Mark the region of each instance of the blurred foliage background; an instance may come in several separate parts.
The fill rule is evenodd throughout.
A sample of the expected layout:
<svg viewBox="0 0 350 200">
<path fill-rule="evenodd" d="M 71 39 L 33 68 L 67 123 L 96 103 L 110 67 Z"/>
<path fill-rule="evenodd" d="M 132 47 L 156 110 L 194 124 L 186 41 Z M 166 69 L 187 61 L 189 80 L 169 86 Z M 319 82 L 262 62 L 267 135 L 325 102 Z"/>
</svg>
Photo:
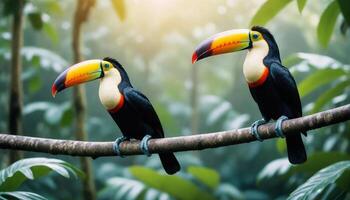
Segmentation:
<svg viewBox="0 0 350 200">
<path fill-rule="evenodd" d="M 191 53 L 199 42 L 215 33 L 235 28 L 248 28 L 252 25 L 266 25 L 274 35 L 279 46 L 284 65 L 290 68 L 298 84 L 305 115 L 349 103 L 350 43 L 348 29 L 350 22 L 350 2 L 346 0 L 255 0 L 249 1 L 239 0 L 195 1 L 175 0 L 129 0 L 96 0 L 81 31 L 81 53 L 85 59 L 113 57 L 123 64 L 135 86 L 149 97 L 159 115 L 167 137 L 204 133 L 250 126 L 252 122 L 261 117 L 257 107 L 250 95 L 242 74 L 242 66 L 245 53 L 228 54 L 191 65 Z M 304 140 L 309 156 L 307 164 L 292 167 L 287 160 L 284 140 L 279 139 L 194 152 L 176 153 L 183 168 L 176 176 L 165 176 L 157 157 L 138 156 L 123 158 L 99 158 L 92 161 L 96 199 L 243 199 L 350 199 L 350 124 L 347 122 L 317 130 L 310 132 Z M 66 139 L 74 139 L 74 106 L 70 89 L 53 99 L 51 95 L 51 84 L 59 73 L 73 63 L 72 37 L 74 10 L 80 5 L 74 0 L 25 0 L 23 10 L 23 46 L 19 49 L 22 68 L 19 80 L 23 86 L 22 135 Z M 10 163 L 7 150 L 0 150 L 0 199 L 12 192 L 13 198 L 26 199 L 39 199 L 38 194 L 49 199 L 84 199 L 81 181 L 84 175 L 77 179 L 65 179 L 53 173 L 46 177 L 49 168 L 66 178 L 69 170 L 76 175 L 78 170 L 66 162 L 79 167 L 79 159 L 66 156 L 54 156 L 37 153 L 25 152 L 24 157 L 47 157 L 48 160 L 21 160 L 24 164 L 17 164 L 9 171 L 7 167 Z M 17 0 L 5 0 L 0 3 L 0 104 L 3 109 L 0 113 L 0 133 L 8 132 L 11 66 L 11 45 L 14 41 L 13 32 L 13 15 L 18 7 Z M 119 129 L 99 102 L 97 81 L 86 84 L 87 115 L 85 125 L 90 141 L 111 141 L 121 134 Z M 9 188 L 4 184 L 10 176 L 25 183 Z M 35 179 L 35 170 L 43 173 Z M 25 182 L 24 177 L 37 180 Z M 65 161 L 50 160 L 51 156 Z M 17 193 L 24 190 L 32 193 Z M 57 162 L 60 167 L 53 167 Z"/>
</svg>

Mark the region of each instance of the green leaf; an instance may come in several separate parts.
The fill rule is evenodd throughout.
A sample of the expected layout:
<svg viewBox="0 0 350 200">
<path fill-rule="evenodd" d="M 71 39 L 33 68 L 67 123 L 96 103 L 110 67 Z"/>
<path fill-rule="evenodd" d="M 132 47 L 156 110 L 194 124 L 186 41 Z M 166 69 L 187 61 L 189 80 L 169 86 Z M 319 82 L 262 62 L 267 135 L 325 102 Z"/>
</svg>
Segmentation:
<svg viewBox="0 0 350 200">
<path fill-rule="evenodd" d="M 264 179 L 268 179 L 272 178 L 276 176 L 283 176 L 288 177 L 293 175 L 297 173 L 302 173 L 310 176 L 310 175 L 315 173 L 319 170 L 331 164 L 341 161 L 346 160 L 350 160 L 350 155 L 342 153 L 336 152 L 317 152 L 309 155 L 307 162 L 299 165 L 291 165 L 287 158 L 283 158 L 272 161 L 265 166 L 261 171 L 258 176 L 258 182 Z"/>
<path fill-rule="evenodd" d="M 186 200 L 198 199 L 205 200 L 212 200 L 215 198 L 207 192 L 202 190 L 191 182 L 178 176 L 170 175 L 163 175 L 158 173 L 151 169 L 144 167 L 139 166 L 129 167 L 129 170 L 134 177 L 140 180 L 145 184 L 155 189 L 165 192 L 169 194 L 177 199 Z"/>
<path fill-rule="evenodd" d="M 278 138 L 276 141 L 276 147 L 278 151 L 280 154 L 284 154 L 286 152 L 287 148 L 286 143 L 284 139 Z"/>
<path fill-rule="evenodd" d="M 126 13 L 124 0 L 111 0 L 111 2 L 116 13 L 122 21 L 125 19 Z"/>
<path fill-rule="evenodd" d="M 346 22 L 348 23 L 346 24 L 350 24 L 350 1 L 348 0 L 337 0 L 338 2 L 338 4 Z"/>
<path fill-rule="evenodd" d="M 335 97 L 341 95 L 344 91 L 344 90 L 350 86 L 350 80 L 346 80 L 339 83 L 333 87 L 323 93 L 319 96 L 315 102 L 313 107 L 312 112 L 313 113 L 319 112 L 323 107 L 325 105 L 330 102 Z"/>
<path fill-rule="evenodd" d="M 345 172 L 350 170 L 350 161 L 342 161 L 337 163 L 336 163 L 325 168 L 319 171 L 309 179 L 303 184 L 297 188 L 294 192 L 292 192 L 288 198 L 288 200 L 297 200 L 306 199 L 310 200 L 317 199 L 323 199 L 320 196 L 324 190 L 332 184 L 339 184 L 337 179 L 345 180 L 341 177 L 345 175 L 348 176 L 348 172 Z"/>
<path fill-rule="evenodd" d="M 39 91 L 42 86 L 42 81 L 40 76 L 39 74 L 30 79 L 28 87 L 30 93 L 32 94 L 38 91 Z"/>
<path fill-rule="evenodd" d="M 175 133 L 180 131 L 180 128 L 176 122 L 173 115 L 171 114 L 169 110 L 165 105 L 160 103 L 155 103 L 157 104 L 154 104 L 156 110 L 160 120 L 162 121 L 160 122 L 164 122 L 164 126 L 163 128 L 168 131 L 166 132 L 171 132 Z"/>
<path fill-rule="evenodd" d="M 64 124 L 70 123 L 72 119 L 71 118 L 73 117 L 69 110 L 71 109 L 71 104 L 70 102 L 66 102 L 60 105 L 53 105 L 46 111 L 44 116 L 46 121 L 51 125 L 55 125 L 59 123 Z M 68 117 L 68 119 L 63 119 L 64 117 Z"/>
<path fill-rule="evenodd" d="M 52 0 L 47 0 L 39 2 L 43 5 L 38 9 L 42 9 L 49 13 L 52 13 L 60 15 L 64 14 L 64 11 L 63 11 L 61 6 L 59 2 L 60 1 Z"/>
<path fill-rule="evenodd" d="M 299 54 L 292 54 L 290 55 L 289 55 L 283 59 L 283 65 L 289 68 L 298 64 L 302 61 L 304 60 L 297 55 Z"/>
<path fill-rule="evenodd" d="M 167 194 L 149 187 L 148 187 L 143 183 L 137 180 L 129 179 L 130 178 L 116 177 L 112 177 L 107 180 L 107 187 L 104 188 L 99 194 L 99 199 L 110 199 L 111 197 L 115 197 L 115 199 L 122 199 L 135 200 L 144 199 L 153 200 L 159 199 L 160 196 L 168 195 Z"/>
<path fill-rule="evenodd" d="M 252 25 L 264 25 L 269 21 L 276 15 L 288 4 L 293 0 L 267 0 L 259 9 L 255 14 L 253 17 L 253 18 L 250 23 Z"/>
<path fill-rule="evenodd" d="M 345 65 L 342 63 L 328 56 L 317 54 L 298 52 L 300 53 L 293 54 L 287 57 L 284 61 L 288 62 L 283 64 L 293 66 L 297 64 L 304 63 L 310 66 L 311 67 L 318 69 L 323 69 L 328 68 L 335 69 L 340 68 L 349 70 L 349 65 Z"/>
<path fill-rule="evenodd" d="M 317 28 L 317 34 L 319 42 L 323 47 L 327 47 L 328 44 L 331 38 L 338 16 L 340 12 L 339 6 L 337 0 L 333 0 L 335 1 L 331 2 L 322 14 L 319 22 Z"/>
<path fill-rule="evenodd" d="M 342 176 L 337 180 L 337 186 L 343 190 L 349 192 L 350 192 L 350 169 L 347 169 L 347 170 L 343 172 Z"/>
<path fill-rule="evenodd" d="M 43 29 L 44 31 L 52 42 L 55 44 L 57 44 L 58 40 L 59 40 L 56 28 L 52 25 L 49 23 L 44 23 Z"/>
<path fill-rule="evenodd" d="M 40 111 L 44 111 L 48 109 L 54 105 L 54 104 L 47 102 L 33 102 L 35 103 L 30 103 L 25 105 L 23 112 L 24 115 L 31 114 L 33 112 Z"/>
<path fill-rule="evenodd" d="M 60 124 L 65 127 L 66 126 L 68 126 L 72 124 L 74 116 L 73 111 L 74 110 L 70 107 L 71 108 L 66 109 L 63 113 Z"/>
<path fill-rule="evenodd" d="M 29 13 L 28 16 L 30 22 L 33 28 L 37 30 L 41 30 L 43 26 L 43 22 L 42 17 L 40 12 L 32 12 L 34 13 Z"/>
<path fill-rule="evenodd" d="M 342 35 L 345 36 L 348 29 L 350 27 L 345 20 L 344 18 L 341 24 L 340 29 Z"/>
<path fill-rule="evenodd" d="M 0 191 L 12 191 L 17 189 L 22 183 L 28 179 L 36 179 L 45 176 L 49 173 L 53 171 L 69 179 L 69 172 L 75 176 L 78 175 L 84 175 L 81 171 L 72 165 L 64 161 L 58 159 L 42 158 L 29 158 L 27 159 L 23 159 L 18 161 L 14 163 L 8 167 L 0 171 Z"/>
<path fill-rule="evenodd" d="M 39 56 L 35 55 L 34 55 L 31 60 L 31 65 L 32 63 L 33 68 L 37 69 L 41 67 L 40 66 L 41 58 Z"/>
<path fill-rule="evenodd" d="M 192 174 L 195 178 L 199 180 L 212 189 L 214 189 L 218 186 L 220 181 L 220 177 L 218 173 L 215 170 L 204 167 L 192 166 L 191 166 L 187 168 L 188 173 Z"/>
<path fill-rule="evenodd" d="M 216 196 L 220 197 L 217 199 L 228 199 L 241 200 L 246 199 L 242 193 L 235 187 L 233 185 L 226 183 L 224 183 L 219 185 L 215 193 L 216 193 Z"/>
<path fill-rule="evenodd" d="M 302 13 L 303 10 L 306 4 L 307 0 L 297 0 L 298 8 L 300 13 Z"/>
<path fill-rule="evenodd" d="M 308 161 L 300 165 L 293 166 L 291 170 L 290 174 L 299 173 L 309 174 L 310 175 L 315 173 L 321 169 L 327 166 L 337 162 L 346 160 L 350 160 L 350 155 L 344 153 L 336 152 L 316 152 L 309 156 Z"/>
<path fill-rule="evenodd" d="M 58 72 L 60 72 L 65 68 L 68 66 L 68 62 L 59 55 L 56 53 L 47 49 L 30 46 L 26 46 L 22 48 L 22 52 L 21 52 L 27 60 L 30 60 L 33 56 L 37 56 L 41 58 L 41 60 L 45 60 L 45 64 L 41 63 L 41 67 L 44 69 L 52 69 Z"/>
<path fill-rule="evenodd" d="M 38 194 L 30 192 L 20 191 L 16 191 L 12 192 L 0 192 L 0 199 L 2 199 L 2 197 L 6 200 L 6 199 L 10 199 L 27 200 L 46 200 L 46 198 Z"/>
<path fill-rule="evenodd" d="M 278 176 L 286 174 L 291 167 L 291 165 L 288 160 L 287 158 L 280 158 L 282 159 L 277 159 L 273 161 L 272 161 L 265 166 L 258 175 L 258 181 L 276 176 Z"/>
<path fill-rule="evenodd" d="M 301 82 L 298 85 L 299 92 L 301 97 L 303 97 L 314 91 L 316 89 L 322 86 L 340 78 L 342 76 L 347 74 L 347 72 L 343 69 L 334 69 L 326 68 L 328 69 L 319 70 L 314 73 L 310 75 Z"/>
</svg>

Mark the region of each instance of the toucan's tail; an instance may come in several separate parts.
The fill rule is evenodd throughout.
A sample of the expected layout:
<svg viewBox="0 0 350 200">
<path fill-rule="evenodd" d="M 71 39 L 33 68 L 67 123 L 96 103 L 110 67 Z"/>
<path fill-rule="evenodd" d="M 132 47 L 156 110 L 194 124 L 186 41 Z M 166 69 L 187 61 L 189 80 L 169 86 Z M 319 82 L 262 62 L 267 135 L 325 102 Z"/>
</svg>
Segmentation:
<svg viewBox="0 0 350 200">
<path fill-rule="evenodd" d="M 301 137 L 301 134 L 291 134 L 286 137 L 286 139 L 287 149 L 289 162 L 293 164 L 299 164 L 304 163 L 307 159 L 306 151 Z"/>
<path fill-rule="evenodd" d="M 173 153 L 163 153 L 159 154 L 160 159 L 164 169 L 166 172 L 166 173 L 171 175 L 174 174 L 180 170 L 180 165 L 178 161 Z"/>
</svg>

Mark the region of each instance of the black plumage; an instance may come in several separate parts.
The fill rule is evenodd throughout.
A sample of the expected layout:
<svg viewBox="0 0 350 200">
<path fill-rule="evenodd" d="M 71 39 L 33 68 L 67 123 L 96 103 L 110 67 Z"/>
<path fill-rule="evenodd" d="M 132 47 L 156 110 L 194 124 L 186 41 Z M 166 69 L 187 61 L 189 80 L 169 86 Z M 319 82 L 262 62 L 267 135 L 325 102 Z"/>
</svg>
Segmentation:
<svg viewBox="0 0 350 200">
<path fill-rule="evenodd" d="M 126 72 L 120 63 L 113 59 L 109 58 L 103 59 L 113 64 L 115 68 L 119 71 L 122 79 L 121 82 L 118 86 L 120 93 L 124 96 L 125 100 L 123 106 L 116 112 L 109 112 L 112 117 L 119 127 L 123 135 L 128 138 L 134 138 L 140 140 L 146 135 L 150 135 L 154 138 L 164 138 L 164 132 L 160 121 L 157 114 L 148 98 L 143 94 L 139 91 L 134 88 L 131 83 Z M 168 174 L 173 174 L 180 170 L 180 166 L 174 154 L 172 153 L 160 153 L 159 156 L 163 166 L 165 170 Z"/>
<path fill-rule="evenodd" d="M 267 43 L 269 47 L 269 51 L 263 62 L 265 66 L 269 69 L 269 73 L 265 82 L 259 86 L 250 88 L 251 94 L 258 105 L 260 111 L 264 119 L 268 121 L 272 119 L 276 120 L 283 115 L 289 118 L 296 118 L 302 116 L 302 107 L 296 83 L 294 79 L 287 68 L 282 65 L 277 44 L 271 33 L 265 28 L 256 26 L 251 30 L 260 32 Z M 294 164 L 297 164 L 305 162 L 307 158 L 305 148 L 300 134 L 291 134 L 286 137 L 287 148 L 289 161 Z"/>
</svg>

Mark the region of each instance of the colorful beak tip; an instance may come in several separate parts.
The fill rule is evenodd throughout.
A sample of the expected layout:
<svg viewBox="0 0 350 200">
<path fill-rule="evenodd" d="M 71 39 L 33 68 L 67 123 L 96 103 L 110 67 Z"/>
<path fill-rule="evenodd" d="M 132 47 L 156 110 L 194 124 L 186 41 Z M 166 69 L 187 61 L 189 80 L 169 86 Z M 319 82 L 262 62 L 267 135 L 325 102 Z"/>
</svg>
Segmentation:
<svg viewBox="0 0 350 200">
<path fill-rule="evenodd" d="M 54 99 L 57 93 L 57 89 L 55 84 L 53 84 L 51 92 L 52 92 L 52 97 L 53 95 Z"/>
<path fill-rule="evenodd" d="M 192 56 L 192 64 L 193 64 L 197 61 L 198 57 L 196 52 L 194 52 Z"/>
</svg>

